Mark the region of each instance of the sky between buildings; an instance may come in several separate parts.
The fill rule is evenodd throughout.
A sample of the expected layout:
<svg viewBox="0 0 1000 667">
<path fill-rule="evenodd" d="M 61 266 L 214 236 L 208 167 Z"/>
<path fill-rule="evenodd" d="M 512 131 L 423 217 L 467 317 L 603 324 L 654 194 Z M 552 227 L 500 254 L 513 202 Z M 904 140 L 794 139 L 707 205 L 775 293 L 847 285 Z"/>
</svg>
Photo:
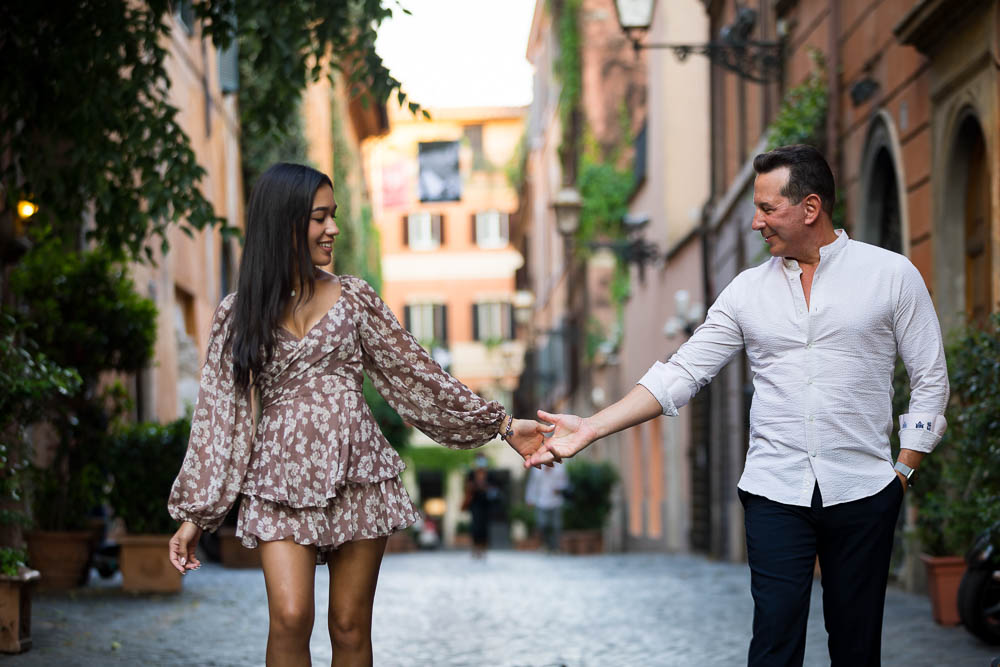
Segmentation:
<svg viewBox="0 0 1000 667">
<path fill-rule="evenodd" d="M 426 107 L 525 106 L 532 101 L 532 69 L 525 56 L 527 41 L 536 0 L 399 0 L 399 5 L 411 11 L 413 15 L 407 15 L 394 6 L 394 16 L 380 25 L 376 49 L 393 75 L 399 80 L 410 99 Z"/>
</svg>

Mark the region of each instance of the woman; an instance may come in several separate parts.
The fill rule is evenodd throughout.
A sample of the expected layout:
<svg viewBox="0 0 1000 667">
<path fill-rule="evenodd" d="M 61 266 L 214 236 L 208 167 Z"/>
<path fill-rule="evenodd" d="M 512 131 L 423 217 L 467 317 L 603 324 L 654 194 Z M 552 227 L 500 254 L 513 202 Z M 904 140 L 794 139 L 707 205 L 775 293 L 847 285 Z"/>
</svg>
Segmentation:
<svg viewBox="0 0 1000 667">
<path fill-rule="evenodd" d="M 215 530 L 240 495 L 237 533 L 246 547 L 260 548 L 269 608 L 267 665 L 308 665 L 314 606 L 313 592 L 316 563 L 328 563 L 331 587 L 328 620 L 336 665 L 372 664 L 370 628 L 376 582 L 387 536 L 412 524 L 418 516 L 398 477 L 405 465 L 380 432 L 364 400 L 361 386 L 364 372 L 401 416 L 436 440 L 454 448 L 476 448 L 500 434 L 524 457 L 537 449 L 548 426 L 506 416 L 498 402 L 486 402 L 441 369 L 401 325 L 369 285 L 357 277 L 331 275 L 318 267 L 330 265 L 337 233 L 332 183 L 327 176 L 305 166 L 278 163 L 262 175 L 251 196 L 237 293 L 225 296 L 215 315 L 186 457 L 168 500 L 170 515 L 182 523 L 170 543 L 170 561 L 183 574 L 200 566 L 194 549 L 203 530 Z"/>
</svg>

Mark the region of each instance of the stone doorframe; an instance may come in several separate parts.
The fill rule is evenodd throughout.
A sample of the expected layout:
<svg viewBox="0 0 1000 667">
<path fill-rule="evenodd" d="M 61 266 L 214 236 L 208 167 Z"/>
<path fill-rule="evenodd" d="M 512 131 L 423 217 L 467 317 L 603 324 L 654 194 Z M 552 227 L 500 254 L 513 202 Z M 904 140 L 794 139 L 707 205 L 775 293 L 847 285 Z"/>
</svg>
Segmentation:
<svg viewBox="0 0 1000 667">
<path fill-rule="evenodd" d="M 878 223 L 879 212 L 878 203 L 874 201 L 876 184 L 874 170 L 879 152 L 884 149 L 888 152 L 893 166 L 896 181 L 900 223 L 901 247 L 903 255 L 910 256 L 910 241 L 907 186 L 903 169 L 903 155 L 897 129 L 892 116 L 883 108 L 873 115 L 867 134 L 861 162 L 860 179 L 862 194 L 857 203 L 854 218 L 858 222 L 854 231 L 858 240 L 877 245 Z"/>
<path fill-rule="evenodd" d="M 977 123 L 986 147 L 986 168 L 990 174 L 997 174 L 997 147 L 996 138 L 989 125 L 983 122 L 983 118 L 995 118 L 995 114 L 984 114 L 981 110 L 983 106 L 975 91 L 966 89 L 955 95 L 947 105 L 934 109 L 935 120 L 941 119 L 934 134 L 934 155 L 939 156 L 934 165 L 934 215 L 932 220 L 934 269 L 934 297 L 944 331 L 963 321 L 965 309 L 965 245 L 964 217 L 970 145 L 962 133 L 968 121 Z M 994 216 L 991 238 L 993 265 L 997 267 L 997 222 Z M 992 184 L 990 196 L 991 209 L 996 212 L 999 194 L 995 176 L 989 180 Z M 994 271 L 992 293 L 997 294 L 997 277 Z"/>
</svg>

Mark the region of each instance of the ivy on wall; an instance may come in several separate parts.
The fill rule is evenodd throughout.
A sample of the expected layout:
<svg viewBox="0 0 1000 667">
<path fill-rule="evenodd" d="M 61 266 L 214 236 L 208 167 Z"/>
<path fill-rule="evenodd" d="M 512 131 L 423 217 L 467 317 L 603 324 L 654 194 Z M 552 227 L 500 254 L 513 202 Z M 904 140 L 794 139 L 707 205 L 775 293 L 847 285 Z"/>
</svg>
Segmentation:
<svg viewBox="0 0 1000 667">
<path fill-rule="evenodd" d="M 379 231 L 374 223 L 370 205 L 363 192 L 354 191 L 351 174 L 360 169 L 360 159 L 345 137 L 344 120 L 336 103 L 331 99 L 331 107 L 333 150 L 333 172 L 334 194 L 337 205 L 337 223 L 341 233 L 337 238 L 336 273 L 360 276 L 373 286 L 377 292 L 381 292 L 381 256 Z"/>
<path fill-rule="evenodd" d="M 809 144 L 822 149 L 828 108 L 827 77 L 824 56 L 818 49 L 813 48 L 808 52 L 813 64 L 812 70 L 804 82 L 792 88 L 785 94 L 779 110 L 767 132 L 767 150 L 771 150 L 779 146 L 793 144 Z"/>
</svg>

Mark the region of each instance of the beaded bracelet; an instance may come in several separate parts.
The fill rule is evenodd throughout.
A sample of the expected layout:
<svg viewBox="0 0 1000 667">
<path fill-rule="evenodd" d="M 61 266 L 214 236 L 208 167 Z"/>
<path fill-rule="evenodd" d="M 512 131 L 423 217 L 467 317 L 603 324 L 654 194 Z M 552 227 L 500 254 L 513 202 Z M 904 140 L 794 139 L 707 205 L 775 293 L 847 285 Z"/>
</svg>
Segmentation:
<svg viewBox="0 0 1000 667">
<path fill-rule="evenodd" d="M 514 420 L 513 416 L 508 415 L 504 415 L 504 418 L 510 417 L 505 430 L 503 424 L 503 417 L 501 420 L 500 430 L 499 428 L 498 434 L 501 438 L 509 443 L 510 441 L 510 437 L 512 437 L 514 432 L 512 425 Z"/>
</svg>

